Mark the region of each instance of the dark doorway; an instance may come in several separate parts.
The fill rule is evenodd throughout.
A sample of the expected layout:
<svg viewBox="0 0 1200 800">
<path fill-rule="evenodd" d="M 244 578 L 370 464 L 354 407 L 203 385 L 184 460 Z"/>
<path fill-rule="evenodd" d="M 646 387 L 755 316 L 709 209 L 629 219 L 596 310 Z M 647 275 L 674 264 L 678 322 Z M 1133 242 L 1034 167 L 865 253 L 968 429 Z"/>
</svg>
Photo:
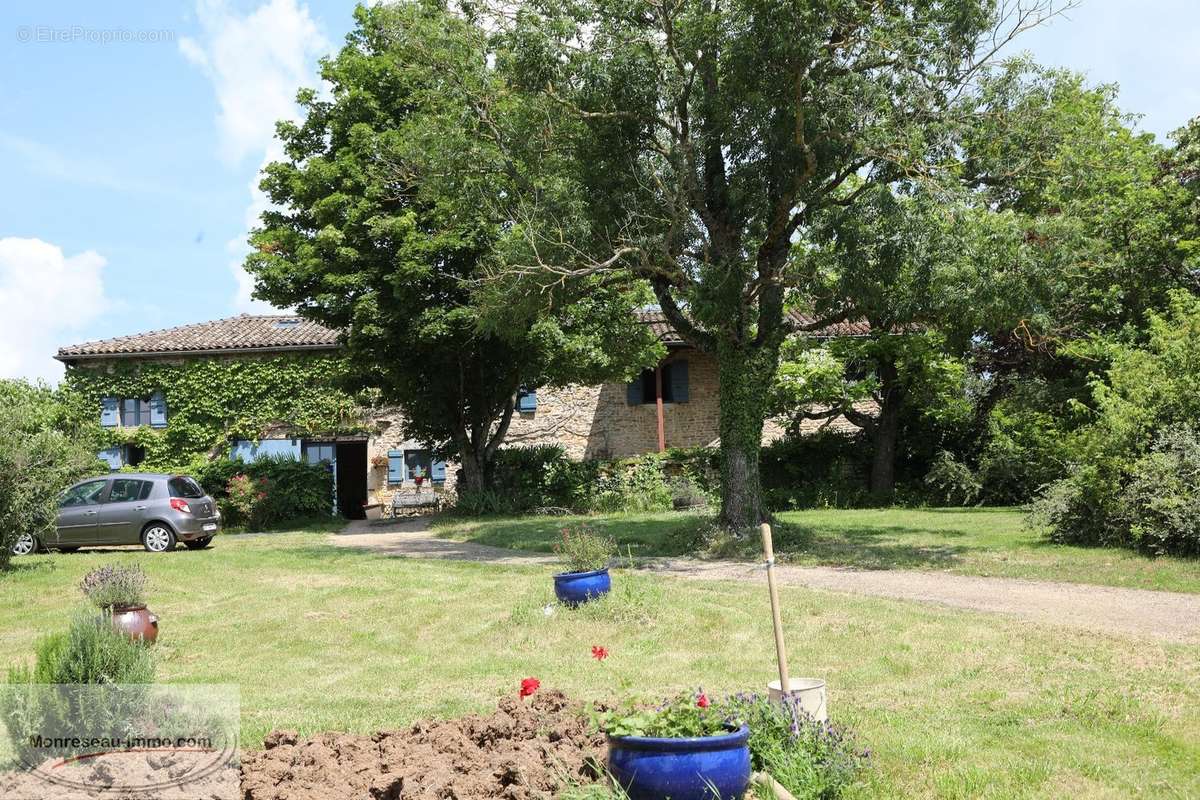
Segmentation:
<svg viewBox="0 0 1200 800">
<path fill-rule="evenodd" d="M 363 441 L 346 441 L 336 443 L 336 454 L 337 474 L 336 487 L 339 512 L 347 519 L 365 519 L 364 506 L 367 500 L 367 443 Z"/>
</svg>

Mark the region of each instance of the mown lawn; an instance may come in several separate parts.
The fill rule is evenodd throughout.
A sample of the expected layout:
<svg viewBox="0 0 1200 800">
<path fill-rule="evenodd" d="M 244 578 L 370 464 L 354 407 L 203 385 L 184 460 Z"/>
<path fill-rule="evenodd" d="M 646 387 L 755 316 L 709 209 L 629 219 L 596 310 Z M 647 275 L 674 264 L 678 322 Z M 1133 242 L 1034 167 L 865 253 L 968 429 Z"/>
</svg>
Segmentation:
<svg viewBox="0 0 1200 800">
<path fill-rule="evenodd" d="M 152 607 L 162 618 L 160 679 L 172 682 L 240 684 L 244 736 L 254 746 L 270 728 L 365 731 L 401 726 L 417 718 L 486 710 L 530 675 L 581 698 L 612 698 L 622 678 L 648 699 L 697 685 L 715 694 L 762 687 L 772 675 L 773 651 L 766 593 L 758 584 L 689 581 L 617 572 L 617 597 L 579 612 L 542 613 L 551 596 L 550 568 L 397 559 L 333 546 L 323 534 L 221 537 L 212 550 L 155 556 L 131 550 L 31 557 L 0 577 L 0 653 L 4 662 L 28 657 L 38 634 L 64 626 L 79 597 L 76 583 L 90 567 L 112 561 L 141 563 L 153 579 Z M 1200 648 L 1036 626 L 1002 617 L 786 587 L 782 595 L 794 672 L 828 679 L 834 716 L 855 728 L 873 763 L 853 797 L 1184 797 L 1200 795 Z M 602 664 L 589 658 L 592 644 L 605 645 L 613 655 Z"/>
<path fill-rule="evenodd" d="M 894 509 L 801 511 L 780 514 L 775 530 L 776 550 L 786 562 L 804 565 L 844 566 L 865 569 L 931 569 L 963 574 L 1051 580 L 1159 590 L 1200 593 L 1200 559 L 1153 558 L 1122 550 L 1055 545 L 1026 527 L 1024 511 L 1010 508 L 968 508 L 960 509 Z M 437 525 L 438 534 L 451 538 L 502 547 L 540 551 L 550 551 L 563 526 L 586 523 L 616 538 L 623 548 L 636 556 L 680 554 L 688 539 L 687 533 L 706 524 L 705 516 L 668 513 L 597 517 L 541 517 L 474 519 L 446 518 Z M 758 540 L 749 540 L 737 555 L 746 558 L 758 558 Z"/>
</svg>

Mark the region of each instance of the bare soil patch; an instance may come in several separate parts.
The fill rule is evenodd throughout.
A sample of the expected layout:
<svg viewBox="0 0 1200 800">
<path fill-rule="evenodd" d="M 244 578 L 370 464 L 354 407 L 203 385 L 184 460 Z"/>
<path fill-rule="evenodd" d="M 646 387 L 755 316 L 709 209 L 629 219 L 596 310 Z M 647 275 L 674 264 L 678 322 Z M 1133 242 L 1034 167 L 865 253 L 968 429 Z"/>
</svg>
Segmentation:
<svg viewBox="0 0 1200 800">
<path fill-rule="evenodd" d="M 491 800 L 532 800 L 555 797 L 565 786 L 597 780 L 594 766 L 604 758 L 604 737 L 592 730 L 579 704 L 570 702 L 560 691 L 542 691 L 526 702 L 506 697 L 492 715 L 474 715 L 452 720 L 416 723 L 407 730 L 363 735 L 329 733 L 301 740 L 291 732 L 277 731 L 267 737 L 264 751 L 244 753 L 242 763 L 242 800 L 346 800 L 366 798 L 377 800 Z"/>
</svg>

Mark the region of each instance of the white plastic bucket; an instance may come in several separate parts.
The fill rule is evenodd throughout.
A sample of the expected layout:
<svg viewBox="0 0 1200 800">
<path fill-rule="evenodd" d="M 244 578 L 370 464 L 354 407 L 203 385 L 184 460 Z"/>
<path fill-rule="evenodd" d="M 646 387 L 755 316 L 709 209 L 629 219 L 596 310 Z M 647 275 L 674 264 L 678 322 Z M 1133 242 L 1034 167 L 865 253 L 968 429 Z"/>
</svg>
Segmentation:
<svg viewBox="0 0 1200 800">
<path fill-rule="evenodd" d="M 827 705 L 826 684 L 824 680 L 812 678 L 789 678 L 789 695 L 796 700 L 800 708 L 818 722 L 825 722 L 828 718 Z M 779 679 L 768 683 L 769 694 L 771 701 L 781 701 L 784 696 Z"/>
</svg>

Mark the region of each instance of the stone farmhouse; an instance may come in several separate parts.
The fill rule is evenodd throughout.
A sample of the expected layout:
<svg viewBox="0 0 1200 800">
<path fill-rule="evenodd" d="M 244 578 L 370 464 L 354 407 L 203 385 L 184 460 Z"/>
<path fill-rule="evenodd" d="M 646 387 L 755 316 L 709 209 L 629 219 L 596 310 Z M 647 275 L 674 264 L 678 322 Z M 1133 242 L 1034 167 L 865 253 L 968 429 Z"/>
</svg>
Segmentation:
<svg viewBox="0 0 1200 800">
<path fill-rule="evenodd" d="M 509 446 L 557 444 L 573 459 L 617 459 L 665 450 L 718 445 L 718 383 L 716 358 L 688 346 L 657 311 L 640 315 L 668 352 L 662 361 L 630 382 L 521 391 L 506 441 Z M 363 505 L 390 502 L 393 493 L 418 491 L 416 476 L 427 478 L 423 491 L 448 492 L 454 488 L 454 465 L 435 460 L 423 444 L 405 437 L 402 414 L 397 408 L 371 411 L 366 433 L 296 436 L 285 418 L 270 425 L 255 439 L 230 439 L 229 454 L 249 460 L 266 455 L 282 455 L 329 464 L 334 471 L 338 508 L 348 517 L 360 516 Z M 69 370 L 104 369 L 166 360 L 178 364 L 200 359 L 263 358 L 283 354 L 325 356 L 337 353 L 338 331 L 289 315 L 242 315 L 235 317 L 61 347 L 56 356 Z M 112 428 L 146 425 L 161 429 L 171 425 L 171 416 L 161 390 L 139 398 L 103 397 L 98 411 L 101 425 Z M 843 322 L 808 335 L 818 338 L 865 336 L 870 330 L 864 322 Z M 99 454 L 114 469 L 139 462 L 134 448 L 116 447 Z M 769 420 L 764 432 L 764 444 L 783 435 L 782 426 Z M 824 425 L 839 428 L 853 427 L 840 417 Z"/>
</svg>

